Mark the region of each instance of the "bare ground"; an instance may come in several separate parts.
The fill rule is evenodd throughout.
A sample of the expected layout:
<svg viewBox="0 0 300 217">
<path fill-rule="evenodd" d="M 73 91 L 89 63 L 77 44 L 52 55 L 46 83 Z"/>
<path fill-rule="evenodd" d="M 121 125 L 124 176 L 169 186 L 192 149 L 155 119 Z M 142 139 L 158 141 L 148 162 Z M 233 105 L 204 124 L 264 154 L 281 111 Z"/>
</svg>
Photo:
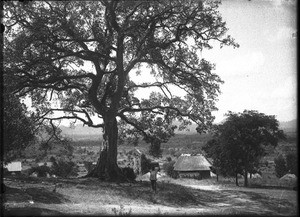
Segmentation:
<svg viewBox="0 0 300 217">
<path fill-rule="evenodd" d="M 234 185 L 221 185 L 213 181 L 207 180 L 201 180 L 203 181 L 179 179 L 175 180 L 171 179 L 161 179 L 158 183 L 158 191 L 156 194 L 152 192 L 148 181 L 140 181 L 136 183 L 119 184 L 113 183 L 101 182 L 96 179 L 59 179 L 12 177 L 4 179 L 4 182 L 7 186 L 5 208 L 4 212 L 5 216 L 10 216 L 25 215 L 29 216 L 52 215 L 125 215 L 239 215 L 280 215 L 289 216 L 298 214 L 297 199 L 297 191 L 285 189 L 273 189 L 234 187 Z M 53 192 L 56 183 L 57 187 L 55 192 Z"/>
</svg>

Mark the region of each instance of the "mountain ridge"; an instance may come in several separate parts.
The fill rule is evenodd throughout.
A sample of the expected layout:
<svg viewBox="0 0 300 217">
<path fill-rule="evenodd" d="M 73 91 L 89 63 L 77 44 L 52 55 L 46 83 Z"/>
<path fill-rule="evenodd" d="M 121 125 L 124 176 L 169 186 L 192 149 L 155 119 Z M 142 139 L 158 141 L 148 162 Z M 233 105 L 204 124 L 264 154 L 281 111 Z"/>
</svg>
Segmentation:
<svg viewBox="0 0 300 217">
<path fill-rule="evenodd" d="M 61 126 L 60 127 L 61 131 L 62 129 L 62 134 L 68 137 L 75 138 L 82 137 L 82 139 L 97 139 L 102 138 L 102 129 L 100 128 L 96 128 L 80 125 L 75 125 L 75 127 Z M 287 132 L 296 132 L 297 130 L 297 119 L 292 119 L 294 120 L 279 122 L 279 128 Z M 179 134 L 186 134 L 188 135 L 197 133 L 196 128 L 196 124 L 192 124 L 187 127 L 188 130 L 178 131 L 178 130 L 174 133 Z"/>
</svg>

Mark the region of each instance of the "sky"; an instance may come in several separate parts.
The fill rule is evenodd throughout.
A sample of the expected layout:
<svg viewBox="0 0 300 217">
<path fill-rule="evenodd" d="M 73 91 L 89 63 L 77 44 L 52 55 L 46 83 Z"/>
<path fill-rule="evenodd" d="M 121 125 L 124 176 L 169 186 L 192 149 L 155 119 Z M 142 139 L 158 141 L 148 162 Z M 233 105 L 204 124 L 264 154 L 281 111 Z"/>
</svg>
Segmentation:
<svg viewBox="0 0 300 217">
<path fill-rule="evenodd" d="M 221 93 L 216 104 L 219 110 L 213 113 L 216 117 L 215 122 L 221 121 L 226 117 L 223 115 L 229 111 L 237 112 L 241 112 L 245 109 L 250 110 L 255 110 L 270 115 L 274 115 L 280 121 L 289 121 L 297 118 L 297 63 L 296 59 L 297 53 L 297 29 L 296 0 L 222 0 L 219 10 L 229 29 L 228 33 L 239 43 L 240 47 L 235 49 L 228 47 L 220 49 L 217 47 L 209 51 L 202 51 L 202 57 L 216 64 L 216 72 L 224 82 L 221 86 Z"/>
</svg>

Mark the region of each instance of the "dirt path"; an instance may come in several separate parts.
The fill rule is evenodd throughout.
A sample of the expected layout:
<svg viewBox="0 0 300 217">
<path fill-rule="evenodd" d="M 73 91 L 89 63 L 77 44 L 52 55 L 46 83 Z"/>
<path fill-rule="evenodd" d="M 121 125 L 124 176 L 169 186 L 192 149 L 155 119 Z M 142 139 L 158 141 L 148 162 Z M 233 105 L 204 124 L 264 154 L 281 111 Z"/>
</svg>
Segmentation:
<svg viewBox="0 0 300 217">
<path fill-rule="evenodd" d="M 287 202 L 292 202 L 295 208 L 298 206 L 298 201 L 297 194 L 294 190 L 278 189 L 273 189 L 251 188 L 241 187 L 235 186 L 229 187 L 227 186 L 225 187 L 221 185 L 202 185 L 188 184 L 180 183 L 183 185 L 195 189 L 199 189 L 207 191 L 220 192 L 229 199 L 225 202 L 219 202 L 213 203 L 214 207 L 222 208 L 227 207 L 235 211 L 240 211 L 244 210 L 250 213 L 255 213 L 258 215 L 270 214 L 271 215 L 286 215 L 287 208 L 285 206 Z M 289 214 L 294 215 L 298 212 L 296 209 L 292 210 L 289 210 Z M 279 209 L 278 208 L 275 212 L 272 208 L 277 205 Z M 270 206 L 266 206 L 267 203 Z"/>
</svg>

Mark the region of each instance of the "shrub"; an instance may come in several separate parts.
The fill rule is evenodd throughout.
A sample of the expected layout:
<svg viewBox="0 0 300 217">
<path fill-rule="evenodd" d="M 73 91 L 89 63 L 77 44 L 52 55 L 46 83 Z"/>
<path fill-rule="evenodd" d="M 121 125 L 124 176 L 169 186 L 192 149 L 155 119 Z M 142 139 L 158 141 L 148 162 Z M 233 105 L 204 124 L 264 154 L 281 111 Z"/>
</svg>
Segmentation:
<svg viewBox="0 0 300 217">
<path fill-rule="evenodd" d="M 171 163 L 172 159 L 171 157 L 167 157 L 166 159 L 169 163 L 170 161 Z"/>
<path fill-rule="evenodd" d="M 298 164 L 297 153 L 288 153 L 286 156 L 286 165 L 287 169 L 289 172 L 290 173 L 296 175 L 298 178 Z"/>
<path fill-rule="evenodd" d="M 84 163 L 83 161 L 84 165 L 88 172 L 92 171 L 95 167 L 97 165 L 93 165 L 93 163 L 89 161 L 84 161 Z"/>
<path fill-rule="evenodd" d="M 158 157 L 157 158 L 162 156 L 162 154 L 161 143 L 159 142 L 154 142 L 150 144 L 149 154 L 154 157 Z"/>
<path fill-rule="evenodd" d="M 275 167 L 275 172 L 277 177 L 280 178 L 286 174 L 287 173 L 287 169 L 286 164 L 284 157 L 280 154 L 279 156 L 274 159 Z"/>
<path fill-rule="evenodd" d="M 54 162 L 54 163 L 51 169 L 52 174 L 55 174 L 57 176 L 62 177 L 77 176 L 78 169 L 77 165 L 73 162 L 71 161 L 67 161 L 59 160 L 58 162 Z"/>
<path fill-rule="evenodd" d="M 51 156 L 50 158 L 50 162 L 54 163 L 56 161 L 55 157 Z"/>
<path fill-rule="evenodd" d="M 173 177 L 174 177 L 175 173 L 174 172 L 174 167 L 175 161 L 171 161 L 163 164 L 163 169 L 168 176 Z"/>
<path fill-rule="evenodd" d="M 52 174 L 50 168 L 48 166 L 42 165 L 43 166 L 34 167 L 29 170 L 29 174 L 36 173 L 37 173 L 37 176 L 40 177 L 47 177 L 47 174 Z"/>
<path fill-rule="evenodd" d="M 131 181 L 134 181 L 136 177 L 136 176 L 133 169 L 129 167 L 123 167 L 125 168 L 121 168 L 121 169 L 123 173 L 126 177 L 128 179 Z"/>
</svg>

